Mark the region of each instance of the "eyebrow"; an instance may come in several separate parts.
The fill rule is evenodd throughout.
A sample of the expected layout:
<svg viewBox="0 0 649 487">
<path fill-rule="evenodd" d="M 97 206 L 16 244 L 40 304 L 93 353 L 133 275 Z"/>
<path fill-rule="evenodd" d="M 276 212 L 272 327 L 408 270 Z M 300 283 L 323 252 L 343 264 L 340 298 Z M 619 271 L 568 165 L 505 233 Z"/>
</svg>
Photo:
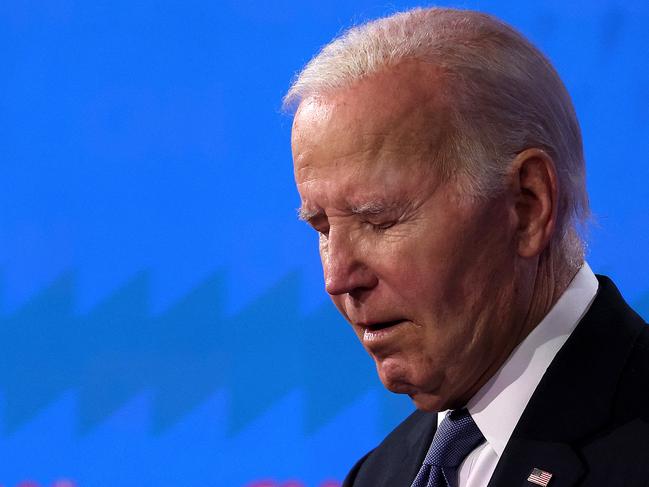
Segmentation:
<svg viewBox="0 0 649 487">
<path fill-rule="evenodd" d="M 376 216 L 395 209 L 400 205 L 394 204 L 387 204 L 384 202 L 376 201 L 366 203 L 351 207 L 349 211 L 354 215 L 365 216 Z M 314 210 L 301 207 L 297 209 L 298 218 L 303 221 L 310 222 L 315 218 L 324 214 L 324 210 Z"/>
<path fill-rule="evenodd" d="M 313 210 L 307 209 L 303 207 L 299 207 L 296 211 L 297 211 L 298 219 L 305 222 L 309 222 L 313 220 L 317 216 L 325 213 L 321 210 Z"/>
<path fill-rule="evenodd" d="M 367 216 L 375 216 L 384 213 L 393 209 L 398 205 L 394 204 L 388 204 L 384 202 L 380 201 L 373 201 L 361 205 L 355 206 L 351 208 L 351 212 L 356 215 Z"/>
</svg>

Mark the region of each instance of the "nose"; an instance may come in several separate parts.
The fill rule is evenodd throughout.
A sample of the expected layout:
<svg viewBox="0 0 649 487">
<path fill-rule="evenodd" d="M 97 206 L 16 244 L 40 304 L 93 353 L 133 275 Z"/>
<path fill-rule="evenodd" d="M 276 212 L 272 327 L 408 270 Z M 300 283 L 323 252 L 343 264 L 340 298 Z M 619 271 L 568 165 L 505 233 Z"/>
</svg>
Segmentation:
<svg viewBox="0 0 649 487">
<path fill-rule="evenodd" d="M 333 296 L 347 294 L 356 297 L 364 291 L 371 289 L 376 286 L 378 280 L 369 263 L 371 250 L 366 248 L 363 243 L 355 240 L 349 232 L 338 231 L 338 229 L 330 228 L 329 234 L 325 241 L 321 241 L 320 250 L 327 293 Z"/>
</svg>

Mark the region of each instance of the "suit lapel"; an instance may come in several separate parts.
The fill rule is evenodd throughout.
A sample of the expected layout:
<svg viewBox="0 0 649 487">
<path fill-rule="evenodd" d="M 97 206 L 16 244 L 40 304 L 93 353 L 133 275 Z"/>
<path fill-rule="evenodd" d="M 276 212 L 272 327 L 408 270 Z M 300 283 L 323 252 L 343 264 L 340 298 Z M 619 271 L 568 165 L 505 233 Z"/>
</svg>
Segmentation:
<svg viewBox="0 0 649 487">
<path fill-rule="evenodd" d="M 529 486 L 536 485 L 526 480 L 533 469 L 537 468 L 552 474 L 548 487 L 565 487 L 575 485 L 587 471 L 572 446 L 602 427 L 610 417 L 617 382 L 633 345 L 642 329 L 610 280 L 599 277 L 600 285 L 598 294 L 589 310 L 551 363 L 525 409 L 487 487 Z"/>
<path fill-rule="evenodd" d="M 527 480 L 535 468 L 550 473 L 552 476 L 547 487 L 569 487 L 575 485 L 584 472 L 584 466 L 574 450 L 568 444 L 517 439 L 510 441 L 489 484 L 489 487 L 500 486 L 516 487 L 521 486 L 529 487 L 537 485 Z"/>
<path fill-rule="evenodd" d="M 399 464 L 395 469 L 390 469 L 392 474 L 383 485 L 388 486 L 410 486 L 422 465 L 437 427 L 437 414 L 429 413 L 422 413 L 422 418 L 416 428 L 412 429 L 408 434 L 406 440 L 407 449 L 404 449 L 403 454 L 399 460 Z"/>
<path fill-rule="evenodd" d="M 437 414 L 415 411 L 383 441 L 381 445 L 357 463 L 345 480 L 343 486 L 366 487 L 409 487 L 414 479 L 424 459 L 437 426 Z"/>
</svg>

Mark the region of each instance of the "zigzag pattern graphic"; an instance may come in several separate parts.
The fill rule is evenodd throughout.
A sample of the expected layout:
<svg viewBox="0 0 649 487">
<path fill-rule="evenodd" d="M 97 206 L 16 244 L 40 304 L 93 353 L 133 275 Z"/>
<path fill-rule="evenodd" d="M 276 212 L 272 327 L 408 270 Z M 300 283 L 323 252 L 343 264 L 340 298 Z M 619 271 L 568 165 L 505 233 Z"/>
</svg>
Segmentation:
<svg viewBox="0 0 649 487">
<path fill-rule="evenodd" d="M 79 398 L 79 430 L 82 434 L 95 427 L 144 389 L 153 391 L 153 434 L 164 431 L 219 389 L 228 389 L 231 399 L 228 429 L 234 435 L 293 389 L 302 389 L 306 395 L 305 432 L 311 432 L 325 424 L 343 409 L 371 389 L 381 387 L 371 362 L 345 322 L 329 302 L 303 317 L 297 310 L 300 282 L 298 274 L 290 274 L 235 316 L 224 316 L 221 305 L 225 287 L 223 278 L 219 273 L 208 278 L 161 316 L 151 316 L 148 311 L 149 277 L 145 272 L 137 275 L 83 317 L 73 315 L 75 280 L 71 272 L 60 277 L 15 313 L 0 320 L 0 339 L 4 349 L 0 371 L 0 388 L 5 394 L 4 428 L 7 435 L 17 430 L 67 390 L 76 390 Z M 404 416 L 411 408 L 407 400 L 386 395 L 381 413 L 387 425 Z"/>
</svg>

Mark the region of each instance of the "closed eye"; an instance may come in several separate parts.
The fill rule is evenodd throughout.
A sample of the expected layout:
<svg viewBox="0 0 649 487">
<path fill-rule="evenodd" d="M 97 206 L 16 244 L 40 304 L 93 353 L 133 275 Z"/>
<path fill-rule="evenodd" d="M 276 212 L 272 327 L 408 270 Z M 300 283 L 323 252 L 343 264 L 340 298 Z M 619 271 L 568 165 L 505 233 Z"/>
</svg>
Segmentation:
<svg viewBox="0 0 649 487">
<path fill-rule="evenodd" d="M 355 207 L 352 211 L 364 225 L 369 227 L 373 231 L 379 233 L 388 229 L 396 225 L 401 219 L 404 213 L 404 208 L 402 204 L 393 203 L 391 204 L 379 201 L 380 202 L 371 202 Z"/>
<path fill-rule="evenodd" d="M 396 220 L 393 220 L 389 221 L 377 223 L 375 222 L 367 222 L 368 225 L 375 231 L 380 232 L 388 229 L 394 226 L 397 222 Z"/>
</svg>

